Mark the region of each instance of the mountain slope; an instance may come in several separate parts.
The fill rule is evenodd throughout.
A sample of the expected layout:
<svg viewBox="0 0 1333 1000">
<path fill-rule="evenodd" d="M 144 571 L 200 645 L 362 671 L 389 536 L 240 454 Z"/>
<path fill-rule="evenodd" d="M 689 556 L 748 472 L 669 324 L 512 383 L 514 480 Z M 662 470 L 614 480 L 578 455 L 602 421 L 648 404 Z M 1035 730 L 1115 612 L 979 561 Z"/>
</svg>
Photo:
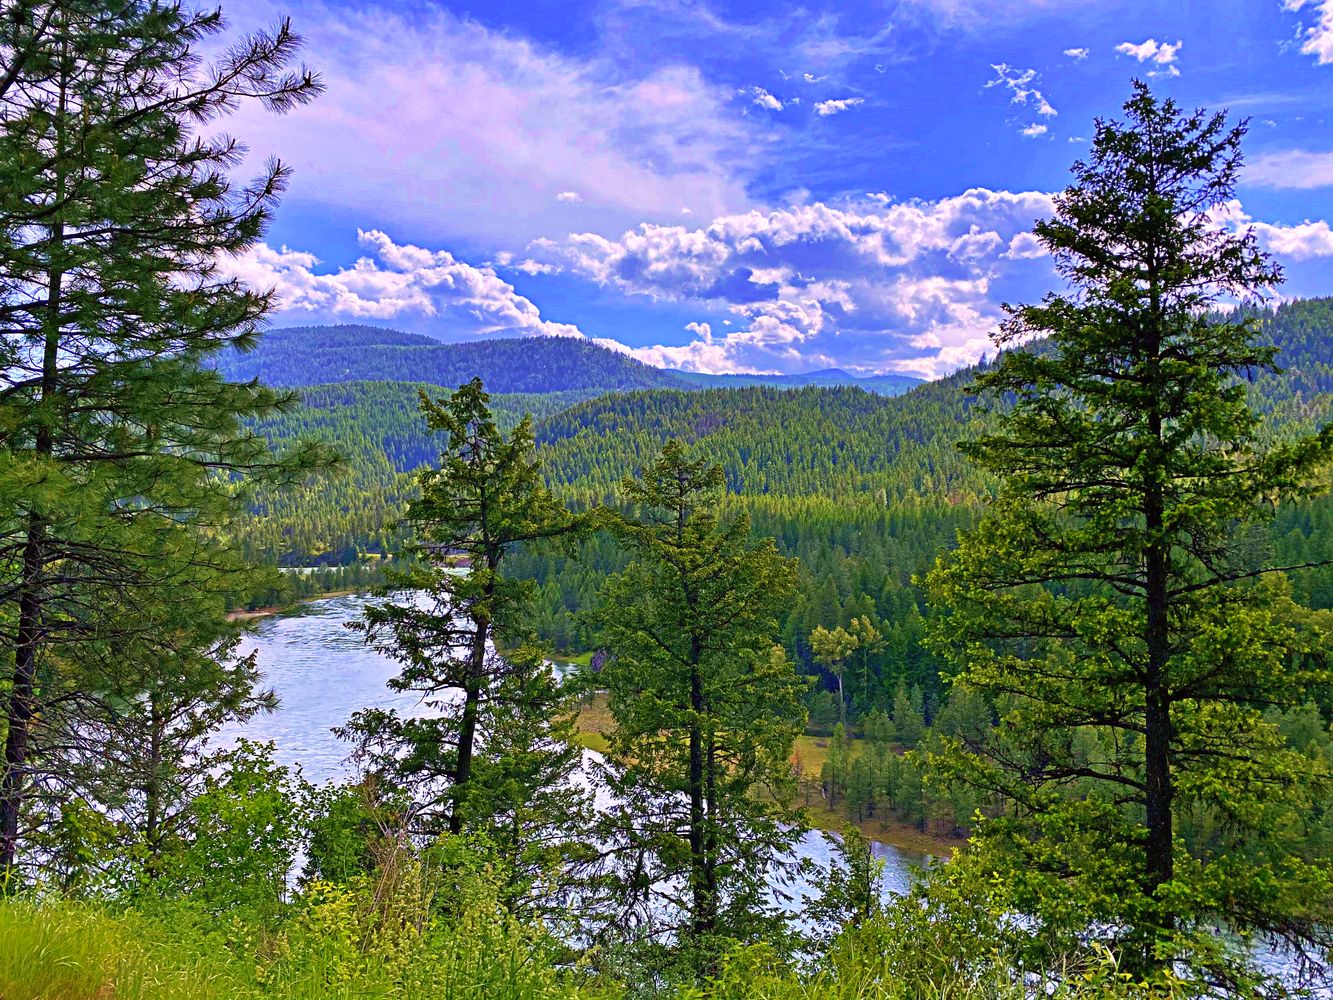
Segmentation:
<svg viewBox="0 0 1333 1000">
<path fill-rule="evenodd" d="M 692 387 L 705 389 L 714 388 L 734 388 L 763 386 L 777 388 L 799 388 L 809 386 L 843 386 L 859 388 L 885 396 L 899 395 L 921 384 L 923 379 L 899 374 L 884 374 L 868 376 L 856 376 L 840 369 L 828 369 L 820 371 L 785 375 L 723 374 L 719 375 L 671 370 Z"/>
<path fill-rule="evenodd" d="M 444 343 L 430 337 L 367 325 L 281 327 L 267 331 L 254 351 L 244 354 L 233 352 L 223 357 L 218 366 L 229 378 L 244 380 L 256 377 L 273 386 L 298 387 L 352 381 L 419 381 L 450 388 L 479 375 L 490 391 L 502 393 L 617 391 L 656 388 L 685 389 L 760 386 L 787 388 L 852 385 L 884 395 L 899 395 L 922 380 L 895 374 L 859 377 L 838 369 L 792 375 L 714 375 L 651 367 L 621 353 L 575 337 L 500 338 L 469 343 Z"/>
<path fill-rule="evenodd" d="M 414 381 L 452 388 L 479 375 L 490 392 L 507 393 L 583 392 L 685 387 L 678 376 L 579 338 L 561 337 L 504 338 L 470 343 L 445 344 L 431 338 L 373 326 L 316 326 L 269 329 L 255 350 L 245 354 L 229 353 L 217 365 L 227 377 L 240 380 L 257 378 L 273 386 L 298 387 L 353 381 Z"/>
</svg>

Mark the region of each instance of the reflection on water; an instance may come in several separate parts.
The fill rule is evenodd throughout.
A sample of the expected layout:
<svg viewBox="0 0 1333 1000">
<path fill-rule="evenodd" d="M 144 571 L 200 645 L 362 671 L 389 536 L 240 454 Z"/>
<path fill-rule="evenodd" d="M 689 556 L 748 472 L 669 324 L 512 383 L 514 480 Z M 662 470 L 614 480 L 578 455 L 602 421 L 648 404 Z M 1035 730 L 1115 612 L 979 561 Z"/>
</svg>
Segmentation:
<svg viewBox="0 0 1333 1000">
<path fill-rule="evenodd" d="M 358 634 L 342 624 L 359 616 L 368 599 L 360 595 L 314 601 L 286 614 L 262 620 L 241 650 L 256 650 L 264 684 L 276 690 L 281 703 L 278 711 L 225 730 L 222 742 L 227 743 L 240 736 L 257 741 L 274 741 L 278 762 L 299 766 L 306 779 L 315 783 L 345 779 L 350 770 L 346 760 L 349 747 L 332 733 L 331 728 L 344 724 L 353 713 L 366 707 L 395 708 L 404 716 L 428 712 L 417 694 L 391 691 L 385 684 L 398 670 L 392 660 L 366 647 Z M 885 861 L 884 886 L 886 893 L 903 892 L 909 884 L 912 870 L 921 865 L 926 856 L 875 842 L 874 853 Z M 830 847 L 821 835 L 811 831 L 802 840 L 799 853 L 827 870 Z"/>
</svg>

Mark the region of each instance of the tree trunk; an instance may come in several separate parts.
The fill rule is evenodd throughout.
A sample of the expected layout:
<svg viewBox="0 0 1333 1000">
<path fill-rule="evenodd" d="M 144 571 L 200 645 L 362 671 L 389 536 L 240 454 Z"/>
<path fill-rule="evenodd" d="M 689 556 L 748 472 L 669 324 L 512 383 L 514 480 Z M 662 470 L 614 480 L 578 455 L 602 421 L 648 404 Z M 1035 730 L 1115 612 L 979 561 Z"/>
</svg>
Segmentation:
<svg viewBox="0 0 1333 1000">
<path fill-rule="evenodd" d="M 33 510 L 28 515 L 17 598 L 18 608 L 14 673 L 6 719 L 7 731 L 4 752 L 4 770 L 0 780 L 0 875 L 12 869 L 17 857 L 19 827 L 27 778 L 31 723 L 36 713 L 36 681 L 40 648 L 43 640 L 43 615 L 46 596 L 43 576 L 47 559 L 48 525 L 43 513 Z M 63 282 L 60 255 L 64 232 L 63 222 L 56 221 L 51 230 L 52 257 L 48 277 L 40 409 L 50 410 L 57 388 Z M 39 420 L 34 443 L 35 456 L 40 460 L 53 455 L 55 438 L 49 413 Z M 65 95 L 62 79 L 58 120 L 63 122 Z M 62 172 L 56 187 L 63 198 L 64 185 Z"/>
<path fill-rule="evenodd" d="M 153 876 L 157 874 L 162 847 L 160 830 L 163 800 L 162 778 L 163 754 L 162 748 L 167 722 L 159 706 L 158 698 L 154 694 L 151 705 L 150 722 L 149 768 L 145 783 L 145 841 L 149 854 L 148 873 Z"/>
<path fill-rule="evenodd" d="M 41 575 L 44 558 L 45 526 L 37 513 L 29 517 L 28 537 L 24 547 L 14 674 L 7 713 L 7 733 L 4 751 L 4 771 L 0 783 L 0 876 L 12 869 L 17 858 L 19 826 L 26 783 L 31 721 L 36 713 L 35 690 L 42 608 Z"/>
<path fill-rule="evenodd" d="M 699 719 L 704 707 L 702 680 L 699 668 L 700 651 L 696 640 L 692 649 L 690 673 L 690 705 L 695 717 L 690 723 L 688 787 L 690 806 L 689 842 L 691 854 L 692 932 L 697 937 L 711 933 L 716 924 L 716 903 L 708 893 L 708 870 L 705 843 L 705 791 L 703 734 Z"/>
<path fill-rule="evenodd" d="M 1160 320 L 1161 301 L 1155 260 L 1151 269 L 1150 290 L 1153 324 L 1149 326 L 1146 355 L 1150 362 L 1151 409 L 1149 415 L 1149 447 L 1154 450 L 1147 468 L 1143 509 L 1147 542 L 1145 549 L 1145 643 L 1146 649 L 1144 739 L 1146 837 L 1144 891 L 1154 898 L 1161 886 L 1172 880 L 1174 874 L 1172 801 L 1173 795 L 1170 754 L 1172 727 L 1170 714 L 1171 698 L 1168 672 L 1169 648 L 1169 565 L 1170 543 L 1162 534 L 1165 521 L 1162 477 L 1167 474 L 1162 457 L 1164 422 L 1158 407 L 1163 395 L 1161 361 L 1163 339 Z M 1157 917 L 1157 926 L 1168 930 L 1174 926 L 1174 916 L 1162 910 Z M 1145 962 L 1154 965 L 1153 957 L 1145 954 Z"/>
<path fill-rule="evenodd" d="M 485 648 L 489 630 L 489 624 L 483 619 L 476 622 L 467 680 L 464 689 L 464 704 L 460 719 L 456 769 L 454 777 L 453 800 L 449 818 L 449 832 L 456 835 L 462 832 L 462 812 L 460 808 L 462 796 L 471 777 L 471 766 L 474 753 L 480 701 L 485 669 Z"/>
</svg>

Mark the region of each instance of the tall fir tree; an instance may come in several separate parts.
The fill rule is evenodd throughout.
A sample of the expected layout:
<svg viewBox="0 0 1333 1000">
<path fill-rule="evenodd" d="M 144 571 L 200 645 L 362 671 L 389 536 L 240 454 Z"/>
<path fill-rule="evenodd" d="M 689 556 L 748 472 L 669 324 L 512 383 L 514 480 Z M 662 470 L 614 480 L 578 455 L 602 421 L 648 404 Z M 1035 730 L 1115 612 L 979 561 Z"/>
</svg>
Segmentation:
<svg viewBox="0 0 1333 1000">
<path fill-rule="evenodd" d="M 1263 713 L 1268 706 L 1297 705 L 1330 676 L 1301 652 L 1328 640 L 1310 631 L 1277 581 L 1264 534 L 1277 502 L 1326 488 L 1333 431 L 1274 445 L 1247 398 L 1247 375 L 1274 370 L 1274 350 L 1261 344 L 1250 320 L 1216 314 L 1222 301 L 1263 294 L 1281 277 L 1248 231 L 1227 228 L 1215 214 L 1234 195 L 1245 129 L 1220 114 L 1187 113 L 1137 82 L 1123 121 L 1098 121 L 1089 159 L 1073 165 L 1074 182 L 1055 201 L 1055 215 L 1034 230 L 1071 289 L 1013 311 L 996 342 L 1008 350 L 975 381 L 977 390 L 1013 403 L 995 429 L 964 446 L 970 457 L 1004 484 L 986 517 L 930 575 L 934 644 L 954 660 L 960 686 L 986 693 L 1002 710 L 998 730 L 954 736 L 953 774 L 1004 795 L 1006 812 L 981 826 L 970 852 L 944 879 L 997 889 L 997 906 L 1026 915 L 1023 939 L 1074 951 L 1098 941 L 1120 951 L 1126 966 L 1155 983 L 1183 975 L 1200 994 L 1259 995 L 1246 935 L 1257 934 L 1316 953 L 1331 943 L 1333 866 L 1302 849 L 1298 830 L 1328 769 L 1291 749 Z M 1217 818 L 1217 838 L 1185 848 L 1177 818 L 1201 810 Z M 1049 339 L 1031 350 L 1018 345 L 1035 334 Z"/>
<path fill-rule="evenodd" d="M 420 496 L 409 504 L 405 523 L 413 538 L 400 565 L 387 571 L 389 593 L 398 599 L 368 605 L 362 621 L 350 623 L 373 646 L 403 667 L 389 685 L 396 690 L 420 692 L 432 713 L 406 719 L 393 710 L 369 709 L 357 714 L 343 733 L 357 744 L 356 757 L 371 771 L 412 798 L 415 832 L 428 837 L 468 833 L 488 839 L 506 859 L 511 903 L 528 910 L 564 860 L 576 861 L 578 839 L 588 826 L 589 797 L 574 778 L 581 758 L 572 738 L 572 693 L 559 683 L 534 641 L 530 625 L 538 589 L 532 581 L 506 577 L 501 570 L 506 556 L 519 546 L 569 536 L 582 524 L 545 486 L 533 454 L 532 421 L 525 417 L 507 436 L 496 425 L 481 380 L 475 379 L 439 401 L 421 392 L 420 404 L 429 428 L 446 436 L 440 465 L 419 474 Z"/>
<path fill-rule="evenodd" d="M 682 959 L 695 972 L 709 968 L 724 940 L 750 941 L 773 929 L 779 918 L 771 903 L 770 879 L 781 885 L 803 826 L 793 805 L 792 746 L 805 721 L 801 698 L 805 686 L 778 645 L 776 615 L 794 589 L 794 561 L 778 556 L 771 540 L 751 541 L 748 517 L 723 515 L 724 480 L 719 467 L 693 460 L 673 440 L 639 476 L 623 483 L 624 513 L 609 513 L 606 521 L 633 561 L 607 582 L 592 617 L 599 643 L 611 656 L 598 679 L 608 690 L 613 723 L 607 772 L 612 804 L 605 818 L 605 842 L 620 874 L 614 904 L 619 924 L 642 922 L 644 940 L 667 945 L 664 960 Z"/>
<path fill-rule="evenodd" d="M 300 41 L 285 21 L 271 32 L 249 35 L 206 65 L 197 54 L 224 26 L 219 12 L 143 0 L 57 0 L 8 4 L 0 16 L 0 479 L 0 611 L 6 649 L 5 746 L 0 779 L 0 871 L 15 864 L 32 770 L 32 729 L 43 716 L 44 697 L 60 689 L 58 645 L 88 639 L 106 643 L 121 629 L 156 630 L 150 596 L 126 618 L 118 613 L 138 595 L 194 587 L 214 574 L 240 568 L 219 531 L 255 477 L 284 480 L 303 474 L 319 457 L 300 447 L 280 459 L 242 422 L 287 408 L 292 400 L 252 382 L 230 384 L 206 363 L 226 347 L 250 348 L 273 299 L 230 276 L 222 265 L 261 239 L 288 172 L 273 160 L 254 181 L 238 188 L 228 179 L 244 148 L 216 129 L 217 121 L 245 103 L 281 113 L 316 96 L 321 84 L 309 70 L 291 67 Z"/>
</svg>

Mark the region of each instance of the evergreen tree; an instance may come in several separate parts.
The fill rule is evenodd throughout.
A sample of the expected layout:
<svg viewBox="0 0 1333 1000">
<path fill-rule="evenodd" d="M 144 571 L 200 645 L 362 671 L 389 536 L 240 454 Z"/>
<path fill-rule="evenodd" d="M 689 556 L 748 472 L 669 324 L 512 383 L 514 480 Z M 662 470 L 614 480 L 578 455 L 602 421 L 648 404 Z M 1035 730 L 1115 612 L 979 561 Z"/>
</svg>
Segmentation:
<svg viewBox="0 0 1333 1000">
<path fill-rule="evenodd" d="M 977 380 L 977 389 L 1014 403 L 995 429 L 965 447 L 1004 487 L 984 521 L 930 576 L 936 645 L 955 659 L 961 685 L 983 692 L 1002 706 L 1002 724 L 991 739 L 960 731 L 955 773 L 1005 796 L 1006 815 L 983 825 L 965 862 L 945 877 L 997 888 L 997 905 L 1028 915 L 1027 927 L 1045 944 L 1074 949 L 1099 940 L 1119 949 L 1135 972 L 1159 982 L 1191 970 L 1195 989 L 1251 993 L 1253 968 L 1243 939 L 1215 933 L 1217 923 L 1300 947 L 1327 948 L 1333 923 L 1333 867 L 1299 850 L 1298 831 L 1326 769 L 1290 749 L 1262 714 L 1266 705 L 1298 705 L 1329 676 L 1298 654 L 1318 642 L 1280 587 L 1273 586 L 1263 533 L 1276 501 L 1325 487 L 1333 432 L 1270 447 L 1247 397 L 1245 375 L 1273 371 L 1274 353 L 1247 318 L 1216 315 L 1220 297 L 1260 295 L 1280 278 L 1249 233 L 1218 227 L 1212 213 L 1233 196 L 1244 131 L 1220 114 L 1186 113 L 1137 82 L 1123 121 L 1098 121 L 1089 161 L 1074 164 L 1074 183 L 1056 199 L 1056 215 L 1035 230 L 1073 290 L 1015 310 L 997 342 L 1010 348 L 1035 334 L 1050 338 L 1039 350 L 1009 350 Z M 1206 850 L 1188 853 L 1176 827 L 1179 816 L 1197 809 L 1218 816 L 1226 835 Z M 1080 743 L 1086 729 L 1110 738 Z M 1104 747 L 1089 760 L 1077 747 Z"/>
<path fill-rule="evenodd" d="M 802 828 L 793 807 L 792 748 L 804 720 L 800 696 L 804 686 L 775 640 L 777 612 L 794 588 L 794 564 L 778 556 L 771 541 L 753 542 L 745 516 L 722 517 L 723 477 L 720 468 L 690 458 L 672 441 L 638 479 L 625 480 L 623 499 L 630 513 L 609 513 L 606 521 L 634 561 L 607 582 L 594 617 L 599 643 L 612 657 L 600 675 L 614 720 L 607 777 L 614 804 L 607 817 L 608 848 L 619 861 L 619 924 L 643 920 L 653 933 L 679 926 L 689 962 L 696 970 L 710 967 L 722 938 L 750 941 L 772 928 L 779 918 L 770 901 L 770 877 L 781 881 Z"/>
<path fill-rule="evenodd" d="M 46 810 L 54 820 L 54 846 L 38 841 L 68 883 L 110 878 L 122 883 L 159 877 L 166 858 L 181 848 L 191 806 L 223 756 L 209 745 L 223 725 L 241 723 L 278 707 L 274 692 L 260 688 L 255 654 L 237 655 L 243 632 L 223 617 L 225 594 L 200 587 L 158 598 L 164 606 L 148 609 L 154 629 L 136 627 L 131 615 L 144 610 L 144 599 L 118 608 L 119 634 L 110 642 L 88 639 L 64 649 L 66 692 L 48 702 L 47 715 L 31 746 L 40 767 L 33 769 L 30 813 Z"/>
<path fill-rule="evenodd" d="M 568 535 L 580 524 L 543 484 L 533 453 L 531 422 L 525 418 L 507 436 L 497 427 L 479 378 L 437 402 L 422 392 L 421 407 L 429 427 L 447 438 L 439 467 L 419 474 L 420 496 L 409 504 L 406 522 L 415 538 L 402 565 L 387 571 L 389 591 L 399 599 L 368 605 L 362 621 L 350 623 L 370 644 L 403 666 L 389 685 L 396 690 L 421 692 L 433 714 L 405 719 L 393 710 L 370 709 L 357 714 L 342 734 L 357 743 L 356 756 L 377 776 L 413 797 L 415 831 L 425 835 L 470 833 L 490 838 L 510 862 L 512 903 L 525 906 L 537 881 L 584 826 L 587 797 L 573 782 L 579 754 L 571 742 L 572 694 L 556 681 L 528 626 L 538 589 L 531 581 L 502 576 L 502 561 L 515 547 Z"/>
<path fill-rule="evenodd" d="M 892 704 L 893 732 L 898 743 L 907 748 L 915 748 L 925 733 L 926 725 L 921 706 L 921 696 L 919 690 L 913 688 L 909 690 L 904 680 L 900 678 Z"/>
<path fill-rule="evenodd" d="M 860 927 L 880 914 L 883 908 L 882 889 L 885 862 L 875 857 L 871 844 L 858 827 L 849 824 L 840 835 L 823 834 L 830 848 L 830 866 L 824 878 L 822 892 L 816 897 L 807 899 L 804 915 L 822 931 L 815 936 L 826 947 L 839 934 L 848 928 Z"/>
<path fill-rule="evenodd" d="M 307 468 L 311 456 L 298 450 L 280 460 L 241 421 L 288 407 L 292 400 L 252 382 L 230 384 L 203 363 L 225 347 L 251 347 L 272 299 L 220 271 L 221 262 L 252 247 L 262 237 L 288 171 L 274 160 L 253 183 L 237 189 L 227 177 L 243 149 L 215 128 L 216 119 L 251 101 L 278 113 L 311 99 L 321 87 L 309 70 L 288 68 L 300 43 L 285 21 L 274 32 L 253 34 L 204 66 L 196 53 L 222 28 L 221 14 L 134 0 L 62 0 L 8 4 L 0 18 L 0 493 L 0 612 L 11 669 L 4 706 L 5 746 L 0 782 L 0 870 L 14 865 L 32 771 L 32 729 L 44 715 L 46 695 L 61 690 L 55 646 L 91 637 L 104 642 L 125 625 L 108 615 L 137 592 L 188 588 L 235 563 L 215 529 L 246 495 L 241 482 L 248 472 L 284 479 Z M 129 619 L 142 630 L 160 627 L 145 613 Z"/>
</svg>

